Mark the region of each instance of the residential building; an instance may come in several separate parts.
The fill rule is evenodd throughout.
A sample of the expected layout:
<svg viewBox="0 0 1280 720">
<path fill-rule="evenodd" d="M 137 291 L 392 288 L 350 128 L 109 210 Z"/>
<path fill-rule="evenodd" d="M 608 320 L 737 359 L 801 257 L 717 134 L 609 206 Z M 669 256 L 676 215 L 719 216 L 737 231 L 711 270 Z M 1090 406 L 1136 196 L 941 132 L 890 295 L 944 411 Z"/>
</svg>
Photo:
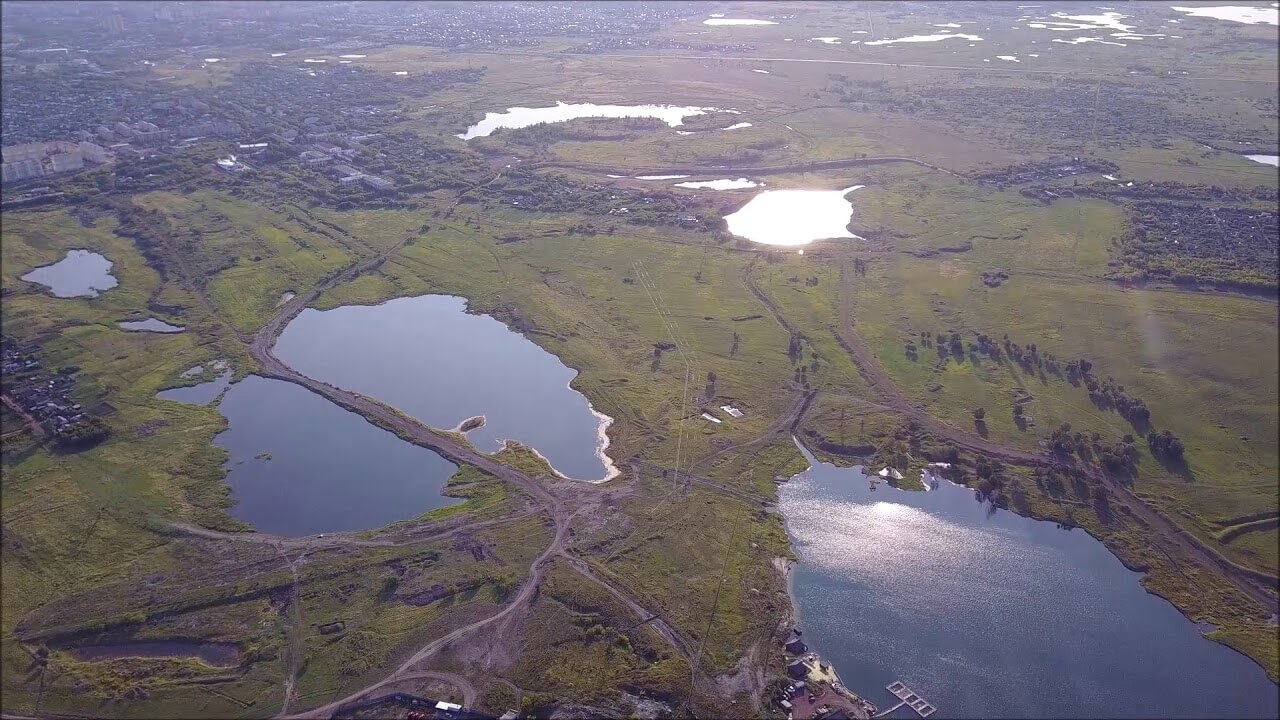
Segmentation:
<svg viewBox="0 0 1280 720">
<path fill-rule="evenodd" d="M 55 173 L 81 169 L 85 166 L 82 153 L 78 149 L 72 152 L 60 153 L 49 156 L 49 160 L 51 165 L 51 171 Z"/>
<path fill-rule="evenodd" d="M 39 160 L 34 158 L 11 162 L 4 162 L 0 167 L 0 174 L 5 183 L 43 176 L 45 171 Z"/>
<path fill-rule="evenodd" d="M 369 188 L 376 190 L 387 190 L 394 187 L 393 183 L 383 178 L 370 175 L 363 175 L 361 179 Z"/>
</svg>

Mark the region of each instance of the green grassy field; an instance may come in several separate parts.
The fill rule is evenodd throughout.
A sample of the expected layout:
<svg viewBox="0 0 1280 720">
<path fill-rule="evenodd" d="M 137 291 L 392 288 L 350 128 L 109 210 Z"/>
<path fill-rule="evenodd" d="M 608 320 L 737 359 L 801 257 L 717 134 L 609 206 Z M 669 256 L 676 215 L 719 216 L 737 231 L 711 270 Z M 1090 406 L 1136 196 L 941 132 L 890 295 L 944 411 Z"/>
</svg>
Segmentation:
<svg viewBox="0 0 1280 720">
<path fill-rule="evenodd" d="M 302 651 L 295 709 L 318 706 L 382 678 L 428 640 L 498 611 L 552 535 L 537 513 L 474 530 L 465 542 L 309 550 L 291 603 L 292 574 L 277 547 L 176 534 L 166 521 L 236 532 L 216 435 L 227 426 L 219 411 L 155 399 L 189 367 L 225 357 L 240 378 L 256 369 L 244 341 L 273 316 L 285 292 L 305 292 L 348 265 L 394 249 L 377 269 L 319 295 L 318 309 L 436 292 L 466 296 L 472 311 L 492 313 L 580 372 L 572 386 L 612 418 L 610 453 L 627 474 L 584 502 L 569 552 L 697 643 L 700 673 L 725 679 L 769 639 L 791 607 L 773 560 L 792 554 L 780 517 L 757 502 L 627 466 L 632 459 L 697 473 L 759 497 L 774 497 L 774 480 L 802 470 L 803 458 L 776 425 L 809 389 L 818 394 L 799 429 L 878 453 L 912 432 L 901 417 L 878 404 L 836 335 L 843 293 L 851 293 L 854 327 L 901 392 L 932 415 L 968 431 L 980 406 L 991 441 L 1033 451 L 1062 422 L 1110 443 L 1133 432 L 1140 454 L 1134 492 L 1232 562 L 1276 574 L 1276 475 L 1280 470 L 1275 301 L 1229 294 L 1121 287 L 1105 279 L 1113 243 L 1128 227 L 1123 209 L 1101 200 L 1064 199 L 1051 205 L 914 164 L 892 163 L 820 173 L 769 174 L 767 188 L 867 186 L 851 195 L 857 240 L 775 250 L 672 227 L 634 225 L 598 214 L 533 213 L 494 203 L 452 205 L 453 189 L 345 212 L 287 199 L 250 173 L 237 189 L 223 176 L 190 192 L 116 193 L 183 232 L 162 239 L 166 280 L 117 229 L 116 217 L 61 205 L 5 212 L 0 246 L 3 334 L 41 342 L 45 366 L 79 365 L 77 401 L 111 403 L 111 439 L 83 453 L 54 453 L 33 443 L 7 408 L 3 413 L 3 617 L 0 629 L 6 711 L 137 717 L 267 717 L 281 710 L 292 641 Z M 1127 76 L 1132 65 L 1158 69 L 1199 62 L 1203 76 L 1260 80 L 1267 55 L 1238 43 L 1267 28 L 1213 26 L 1183 46 L 1149 43 L 1131 60 L 1108 47 L 1056 46 L 1042 58 L 1057 71 L 1114 70 L 1107 79 L 993 72 L 982 64 L 1031 35 L 993 25 L 984 44 L 865 47 L 809 42 L 843 28 L 912 35 L 922 22 L 899 8 L 763 3 L 759 12 L 797 15 L 793 24 L 721 29 L 690 21 L 655 34 L 656 39 L 749 44 L 751 61 L 705 59 L 706 51 L 642 50 L 636 58 L 565 54 L 580 38 L 549 38 L 539 47 L 483 54 L 399 46 L 372 49 L 359 64 L 379 72 L 484 66 L 485 82 L 400 99 L 396 126 L 499 166 L 515 158 L 596 163 L 621 169 L 695 164 L 779 166 L 862 155 L 915 157 L 961 174 L 1072 152 L 1114 160 L 1124 177 L 1250 188 L 1275 185 L 1275 172 L 1203 145 L 1274 137 L 1274 84 Z M 448 651 L 435 666 L 465 673 L 484 667 L 481 706 L 500 713 L 523 688 L 528 709 L 562 699 L 610 706 L 624 687 L 709 716 L 726 709 L 689 689 L 689 663 L 613 597 L 556 558 L 513 644 Z M 1145 583 L 1277 675 L 1275 632 L 1217 573 L 1166 553 L 1122 514 L 1104 515 L 1074 495 L 1054 500 L 1027 470 L 1009 469 L 1025 514 L 1081 525 L 1132 566 L 1149 568 Z M 1003 336 L 1066 360 L 1082 357 L 1148 403 L 1154 427 L 1173 430 L 1186 444 L 1186 468 L 1165 468 L 1122 416 L 1093 406 L 1084 388 L 987 359 L 940 362 L 921 333 Z M 693 104 L 740 110 L 752 128 L 719 131 L 721 115 L 675 130 L 581 121 L 543 130 L 538 143 L 504 132 L 468 143 L 450 137 L 491 110 L 561 101 Z M 245 661 L 232 672 L 188 660 L 84 662 L 68 650 L 101 623 L 119 623 L 136 637 L 236 642 Z M 92 299 L 56 299 L 18 276 L 82 247 L 107 255 L 121 285 Z M 471 501 L 428 514 L 432 521 L 493 521 L 529 504 L 523 493 L 464 467 L 448 491 Z M 245 49 L 209 70 L 156 66 L 186 87 L 232 82 L 236 63 L 262 49 Z M 175 335 L 121 332 L 115 321 L 153 315 L 188 328 Z M 1074 116 L 1080 96 L 1106 98 L 1101 133 Z M 665 190 L 665 184 L 606 178 L 600 173 L 570 172 L 576 181 Z M 530 454 L 508 450 L 500 459 L 538 477 L 547 472 Z M 742 204 L 752 192 L 706 193 L 722 211 Z M 728 403 L 746 414 L 714 425 L 699 416 Z M 840 265 L 858 260 L 867 268 L 842 290 Z M 928 22 L 953 22 L 960 10 L 931 8 Z M 1021 430 L 1012 417 L 1016 398 L 1035 423 Z M 589 236 L 569 231 L 586 221 L 615 229 Z M 798 358 L 787 355 L 792 331 L 802 336 Z M 752 656 L 759 666 L 776 669 L 777 657 Z M 742 684 L 728 707 L 747 707 Z M 1163 117 L 1166 130 L 1136 123 Z M 876 62 L 855 65 L 783 60 Z"/>
</svg>

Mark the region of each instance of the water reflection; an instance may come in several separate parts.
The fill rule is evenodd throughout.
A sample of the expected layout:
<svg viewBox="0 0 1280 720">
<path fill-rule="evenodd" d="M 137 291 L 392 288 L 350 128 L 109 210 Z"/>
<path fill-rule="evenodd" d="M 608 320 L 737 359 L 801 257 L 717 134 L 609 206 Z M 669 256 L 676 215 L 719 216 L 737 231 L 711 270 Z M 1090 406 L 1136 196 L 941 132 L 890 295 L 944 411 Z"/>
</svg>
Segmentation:
<svg viewBox="0 0 1280 720">
<path fill-rule="evenodd" d="M 991 509 L 967 489 L 942 481 L 935 492 L 906 492 L 882 484 L 874 493 L 862 472 L 823 464 L 808 456 L 812 468 L 780 488 L 780 506 L 800 561 L 792 573 L 792 589 L 806 640 L 833 662 L 849 687 L 886 708 L 891 697 L 881 688 L 900 679 L 939 706 L 938 717 L 1275 717 L 1278 691 L 1258 665 L 1227 647 L 1208 640 L 1169 603 L 1144 591 L 1133 574 L 1089 534 Z"/>
</svg>

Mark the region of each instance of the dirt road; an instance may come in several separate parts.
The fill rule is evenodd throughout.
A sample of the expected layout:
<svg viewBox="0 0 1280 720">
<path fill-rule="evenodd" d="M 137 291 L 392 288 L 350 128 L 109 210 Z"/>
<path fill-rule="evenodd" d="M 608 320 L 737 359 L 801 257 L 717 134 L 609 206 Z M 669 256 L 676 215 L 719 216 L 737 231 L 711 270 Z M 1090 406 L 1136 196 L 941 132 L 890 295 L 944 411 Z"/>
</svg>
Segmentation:
<svg viewBox="0 0 1280 720">
<path fill-rule="evenodd" d="M 6 393 L 0 395 L 4 405 L 8 407 L 22 418 L 30 429 L 37 441 L 43 440 L 45 436 L 45 432 L 42 426 L 15 401 Z"/>
</svg>

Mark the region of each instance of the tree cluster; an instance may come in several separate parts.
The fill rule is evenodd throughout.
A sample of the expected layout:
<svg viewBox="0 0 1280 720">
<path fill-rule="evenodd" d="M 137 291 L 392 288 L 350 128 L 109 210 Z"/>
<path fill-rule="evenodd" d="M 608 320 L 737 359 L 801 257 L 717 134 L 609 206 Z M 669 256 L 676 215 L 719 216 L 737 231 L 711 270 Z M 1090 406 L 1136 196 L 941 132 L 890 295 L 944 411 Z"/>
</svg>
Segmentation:
<svg viewBox="0 0 1280 720">
<path fill-rule="evenodd" d="M 1167 429 L 1158 433 L 1153 429 L 1147 433 L 1147 441 L 1152 454 L 1161 459 L 1172 461 L 1179 461 L 1183 459 L 1184 446 L 1179 438 Z"/>
</svg>

